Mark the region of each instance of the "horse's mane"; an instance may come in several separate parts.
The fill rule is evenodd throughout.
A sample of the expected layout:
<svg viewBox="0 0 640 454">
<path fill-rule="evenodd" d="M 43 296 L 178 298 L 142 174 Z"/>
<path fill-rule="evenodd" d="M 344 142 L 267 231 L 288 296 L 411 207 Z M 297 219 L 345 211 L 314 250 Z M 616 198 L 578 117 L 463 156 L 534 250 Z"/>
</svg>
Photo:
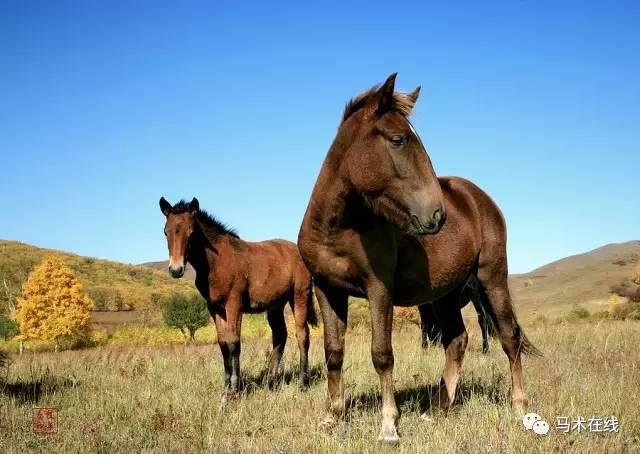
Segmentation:
<svg viewBox="0 0 640 454">
<path fill-rule="evenodd" d="M 195 218 L 206 236 L 210 238 L 220 235 L 228 235 L 236 238 L 240 238 L 236 230 L 228 226 L 203 209 L 199 209 L 195 214 Z M 191 211 L 191 206 L 189 201 L 181 200 L 174 205 L 171 211 L 174 214 L 179 214 Z"/>
<path fill-rule="evenodd" d="M 379 85 L 376 85 L 350 100 L 346 105 L 343 113 L 342 122 L 346 121 L 352 115 L 366 106 L 374 100 L 379 89 Z M 415 103 L 415 99 L 411 99 L 408 93 L 400 92 L 394 92 L 392 109 L 407 117 L 410 115 Z"/>
</svg>

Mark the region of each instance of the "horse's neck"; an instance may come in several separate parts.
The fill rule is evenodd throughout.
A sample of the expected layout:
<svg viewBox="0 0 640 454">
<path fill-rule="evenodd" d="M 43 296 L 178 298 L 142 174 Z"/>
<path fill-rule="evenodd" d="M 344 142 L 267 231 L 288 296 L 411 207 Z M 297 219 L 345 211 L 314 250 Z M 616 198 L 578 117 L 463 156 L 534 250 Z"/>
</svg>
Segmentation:
<svg viewBox="0 0 640 454">
<path fill-rule="evenodd" d="M 215 266 L 216 256 L 215 252 L 212 251 L 206 239 L 201 234 L 199 236 L 193 239 L 189 248 L 187 259 L 196 272 L 196 276 L 207 277 L 211 269 Z"/>
<path fill-rule="evenodd" d="M 342 225 L 347 216 L 349 205 L 349 197 L 351 189 L 348 183 L 342 176 L 338 175 L 337 170 L 333 169 L 328 166 L 324 166 L 312 193 L 308 208 L 307 219 L 312 223 L 314 232 L 321 234 L 328 235 L 337 227 Z"/>
</svg>

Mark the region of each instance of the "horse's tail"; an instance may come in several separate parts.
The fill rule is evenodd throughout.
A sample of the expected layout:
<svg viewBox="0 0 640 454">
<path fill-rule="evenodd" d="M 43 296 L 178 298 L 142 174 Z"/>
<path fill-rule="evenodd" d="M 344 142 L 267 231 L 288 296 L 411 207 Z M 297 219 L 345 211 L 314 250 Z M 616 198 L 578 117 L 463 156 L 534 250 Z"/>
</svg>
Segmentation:
<svg viewBox="0 0 640 454">
<path fill-rule="evenodd" d="M 307 320 L 310 325 L 314 327 L 318 327 L 318 319 L 317 314 L 315 310 L 314 304 L 313 289 L 313 279 L 314 278 L 310 277 L 309 288 L 307 295 Z"/>
<path fill-rule="evenodd" d="M 495 313 L 488 301 L 488 299 L 482 286 L 476 277 L 474 284 L 474 293 L 472 300 L 478 312 L 482 311 L 485 321 L 488 325 L 488 331 L 491 336 L 499 336 L 498 324 Z M 543 353 L 527 338 L 519 324 L 514 313 L 511 309 L 514 336 L 519 340 L 519 349 L 521 353 L 535 356 L 542 357 Z M 507 304 L 512 304 L 510 300 Z"/>
<path fill-rule="evenodd" d="M 0 351 L 0 367 L 3 367 L 6 363 L 8 359 L 8 357 L 6 353 L 1 350 Z"/>
</svg>

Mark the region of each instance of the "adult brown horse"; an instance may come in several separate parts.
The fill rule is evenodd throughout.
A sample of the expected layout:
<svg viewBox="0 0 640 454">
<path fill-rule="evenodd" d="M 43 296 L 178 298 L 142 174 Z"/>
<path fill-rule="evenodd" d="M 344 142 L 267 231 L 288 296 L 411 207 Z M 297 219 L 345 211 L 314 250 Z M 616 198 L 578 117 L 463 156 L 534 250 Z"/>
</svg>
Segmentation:
<svg viewBox="0 0 640 454">
<path fill-rule="evenodd" d="M 308 367 L 309 329 L 307 322 L 317 324 L 313 306 L 311 277 L 302 260 L 295 244 L 284 240 L 274 240 L 259 242 L 245 242 L 233 231 L 200 208 L 196 197 L 190 202 L 181 201 L 173 206 L 166 199 L 160 198 L 160 209 L 166 217 L 165 234 L 167 238 L 170 260 L 168 269 L 174 278 L 182 277 L 187 262 L 191 264 L 196 273 L 196 287 L 207 302 L 209 311 L 214 319 L 225 370 L 225 389 L 230 393 L 237 393 L 240 380 L 240 340 L 242 313 L 267 312 L 267 319 L 272 331 L 273 348 L 269 373 L 272 384 L 279 374 L 281 360 L 287 338 L 287 332 L 283 311 L 288 300 L 294 313 L 297 339 L 300 352 L 300 387 L 306 389 L 309 383 Z"/>
<path fill-rule="evenodd" d="M 379 440 L 393 445 L 399 441 L 396 426 L 398 412 L 394 396 L 392 376 L 394 361 L 391 338 L 392 334 L 393 305 L 408 306 L 432 302 L 441 328 L 446 360 L 436 400 L 444 408 L 452 403 L 467 342 L 467 335 L 459 307 L 460 291 L 469 280 L 478 281 L 483 303 L 495 324 L 511 367 L 513 404 L 521 409 L 527 405 L 522 376 L 521 352 L 534 350 L 517 323 L 507 286 L 506 229 L 500 210 L 486 194 L 471 182 L 455 177 L 437 178 L 420 139 L 407 118 L 418 99 L 419 88 L 410 94 L 394 92 L 395 77 L 393 73 L 380 88 L 375 87 L 348 102 L 335 139 L 326 157 L 315 185 L 299 232 L 298 245 L 303 258 L 312 274 L 324 322 L 324 343 L 328 377 L 329 413 L 324 423 L 333 424 L 345 411 L 342 371 L 349 294 L 369 299 L 372 322 L 372 359 L 380 380 L 382 399 L 382 422 Z"/>
</svg>

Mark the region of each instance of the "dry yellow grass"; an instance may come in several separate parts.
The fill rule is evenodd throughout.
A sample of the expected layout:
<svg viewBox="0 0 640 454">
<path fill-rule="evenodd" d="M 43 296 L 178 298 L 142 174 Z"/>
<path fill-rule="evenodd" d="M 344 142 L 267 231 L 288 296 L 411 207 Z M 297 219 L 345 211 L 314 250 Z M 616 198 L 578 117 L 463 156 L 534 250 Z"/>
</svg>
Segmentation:
<svg viewBox="0 0 640 454">
<path fill-rule="evenodd" d="M 279 452 L 374 452 L 380 449 L 376 442 L 379 421 L 377 378 L 370 361 L 368 333 L 358 330 L 348 335 L 345 375 L 349 409 L 348 421 L 326 434 L 317 427 L 325 407 L 326 384 L 324 377 L 321 338 L 314 338 L 311 356 L 312 386 L 308 393 L 299 393 L 295 378 L 273 393 L 262 382 L 270 342 L 253 338 L 243 344 L 242 371 L 248 383 L 246 394 L 220 413 L 219 404 L 223 383 L 221 359 L 216 345 L 126 348 L 105 347 L 88 350 L 13 356 L 6 384 L 0 384 L 0 447 L 3 452 L 84 452 L 88 451 L 163 452 Z M 636 402 L 640 383 L 640 324 L 630 321 L 605 321 L 597 323 L 561 324 L 528 326 L 528 335 L 544 352 L 546 357 L 525 359 L 526 385 L 532 409 L 551 422 L 552 431 L 546 438 L 525 431 L 506 403 L 509 382 L 505 356 L 494 341 L 489 356 L 481 355 L 478 329 L 471 323 L 470 347 L 465 360 L 459 394 L 462 402 L 447 414 L 435 412 L 427 423 L 418 417 L 428 403 L 429 391 L 437 384 L 443 363 L 442 348 L 420 349 L 418 329 L 409 325 L 393 334 L 396 356 L 395 379 L 398 401 L 402 414 L 398 424 L 402 440 L 395 452 L 415 452 L 431 450 L 435 452 L 626 452 L 640 449 L 640 410 Z M 621 421 L 620 433 L 563 433 L 553 430 L 555 416 L 615 416 Z M 34 433 L 30 426 L 33 406 L 57 408 L 60 428 L 57 435 L 46 437 Z M 285 355 L 287 376 L 296 376 L 297 348 L 291 338 Z"/>
</svg>

